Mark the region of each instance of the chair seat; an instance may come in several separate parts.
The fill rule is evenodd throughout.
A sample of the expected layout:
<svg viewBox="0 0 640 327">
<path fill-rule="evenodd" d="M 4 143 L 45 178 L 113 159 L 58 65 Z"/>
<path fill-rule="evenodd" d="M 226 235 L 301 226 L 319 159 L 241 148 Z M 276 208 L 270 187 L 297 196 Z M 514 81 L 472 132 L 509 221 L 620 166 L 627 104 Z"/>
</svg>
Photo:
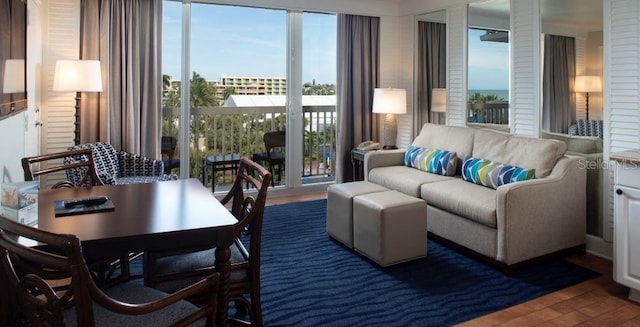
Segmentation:
<svg viewBox="0 0 640 327">
<path fill-rule="evenodd" d="M 206 250 L 160 258 L 156 260 L 156 274 L 160 276 L 184 272 L 193 271 L 206 268 L 213 266 L 215 255 L 215 248 Z M 176 280 L 166 280 L 158 283 L 153 287 L 166 293 L 172 293 L 196 282 L 203 278 L 195 276 L 190 278 L 183 278 Z M 232 283 L 246 281 L 249 277 L 247 269 L 241 269 L 233 270 L 233 266 L 232 269 L 230 279 Z M 239 248 L 234 244 L 231 248 L 231 256 L 230 261 L 231 265 L 246 262 Z"/>
<path fill-rule="evenodd" d="M 167 326 L 199 309 L 188 301 L 182 300 L 162 310 L 145 315 L 132 316 L 130 315 L 121 315 L 105 309 L 98 305 L 94 305 L 94 310 L 95 326 L 115 326 L 122 327 L 131 326 L 135 327 L 148 326 Z M 149 302 L 161 299 L 167 296 L 167 293 L 141 285 L 130 282 L 118 285 L 105 291 L 107 295 L 122 302 L 140 304 Z M 75 308 L 70 308 L 64 311 L 65 326 L 77 326 L 76 316 L 76 312 Z M 194 326 L 205 326 L 207 322 L 203 319 L 192 325 Z"/>
</svg>

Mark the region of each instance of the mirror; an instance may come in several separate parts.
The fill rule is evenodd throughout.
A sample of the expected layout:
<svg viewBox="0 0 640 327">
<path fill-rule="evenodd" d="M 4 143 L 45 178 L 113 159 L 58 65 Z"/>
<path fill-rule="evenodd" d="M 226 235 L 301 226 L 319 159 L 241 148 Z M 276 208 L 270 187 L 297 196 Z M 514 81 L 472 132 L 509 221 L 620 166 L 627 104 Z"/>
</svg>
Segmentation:
<svg viewBox="0 0 640 327">
<path fill-rule="evenodd" d="M 604 170 L 602 148 L 602 97 L 601 88 L 582 88 L 578 80 L 585 76 L 598 79 L 602 84 L 603 71 L 602 67 L 603 23 L 602 0 L 541 0 L 540 7 L 541 12 L 542 70 L 542 126 L 541 137 L 561 140 L 567 144 L 567 154 L 579 156 L 582 167 L 587 168 L 586 194 L 587 226 L 587 233 L 599 237 L 605 237 L 605 218 L 603 206 Z"/>
<path fill-rule="evenodd" d="M 502 131 L 509 132 L 509 101 L 510 75 L 509 38 L 510 16 L 510 0 L 492 0 L 468 4 L 468 49 L 467 80 L 468 98 L 467 125 L 476 126 L 488 127 Z"/>
<path fill-rule="evenodd" d="M 25 109 L 27 104 L 26 81 L 26 56 L 27 20 L 26 1 L 18 0 L 2 0 L 0 3 L 0 119 L 20 110 Z"/>
<path fill-rule="evenodd" d="M 415 78 L 415 110 L 413 119 L 414 125 L 414 137 L 419 133 L 423 124 L 429 122 L 444 123 L 446 112 L 435 112 L 432 109 L 432 97 L 433 89 L 446 88 L 446 12 L 442 10 L 416 16 L 416 43 L 415 62 L 414 66 L 416 71 Z"/>
<path fill-rule="evenodd" d="M 575 134 L 577 129 L 576 120 L 602 120 L 602 47 L 603 43 L 602 0 L 541 0 L 541 4 L 542 60 L 542 131 L 566 134 Z M 585 84 L 581 81 L 590 81 L 593 83 Z"/>
</svg>

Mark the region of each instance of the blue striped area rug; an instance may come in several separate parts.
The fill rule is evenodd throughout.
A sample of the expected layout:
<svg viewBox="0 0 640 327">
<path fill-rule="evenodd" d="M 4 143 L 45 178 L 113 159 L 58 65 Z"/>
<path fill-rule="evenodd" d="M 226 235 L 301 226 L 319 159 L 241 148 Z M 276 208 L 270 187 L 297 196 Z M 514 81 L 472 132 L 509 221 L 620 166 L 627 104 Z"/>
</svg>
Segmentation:
<svg viewBox="0 0 640 327">
<path fill-rule="evenodd" d="M 497 270 L 433 241 L 428 241 L 427 258 L 383 269 L 367 259 L 329 238 L 326 232 L 326 199 L 282 205 L 268 206 L 265 211 L 262 244 L 262 304 L 265 326 L 449 326 L 515 305 L 597 276 L 597 273 L 559 259 L 518 270 L 511 276 L 506 276 Z"/>
</svg>

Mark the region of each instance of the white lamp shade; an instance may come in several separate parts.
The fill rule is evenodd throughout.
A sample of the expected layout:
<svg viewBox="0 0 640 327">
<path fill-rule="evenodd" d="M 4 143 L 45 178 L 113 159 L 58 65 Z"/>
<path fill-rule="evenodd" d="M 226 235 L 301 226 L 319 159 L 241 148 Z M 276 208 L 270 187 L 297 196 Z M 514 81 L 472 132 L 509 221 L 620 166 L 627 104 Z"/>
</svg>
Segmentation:
<svg viewBox="0 0 640 327">
<path fill-rule="evenodd" d="M 4 71 L 3 86 L 2 92 L 5 94 L 12 93 L 21 93 L 25 91 L 25 63 L 24 59 L 9 59 L 5 61 Z"/>
<path fill-rule="evenodd" d="M 388 114 L 406 114 L 406 92 L 404 89 L 384 88 L 375 88 L 374 91 L 373 106 L 372 111 L 373 113 Z"/>
<path fill-rule="evenodd" d="M 575 81 L 575 92 L 602 92 L 602 84 L 599 76 L 576 76 Z"/>
<path fill-rule="evenodd" d="M 53 87 L 53 91 L 70 92 L 102 92 L 102 84 L 100 62 L 96 60 L 58 60 L 56 63 Z"/>
<path fill-rule="evenodd" d="M 434 112 L 446 112 L 447 102 L 447 93 L 445 88 L 433 88 L 432 90 L 431 105 L 431 111 Z"/>
</svg>

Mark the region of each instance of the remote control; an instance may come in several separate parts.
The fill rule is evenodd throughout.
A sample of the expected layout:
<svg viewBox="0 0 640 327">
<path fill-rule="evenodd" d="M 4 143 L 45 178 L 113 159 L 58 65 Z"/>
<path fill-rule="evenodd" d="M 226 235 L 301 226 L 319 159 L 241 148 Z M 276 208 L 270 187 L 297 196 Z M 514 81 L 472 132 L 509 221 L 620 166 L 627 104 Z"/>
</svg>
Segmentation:
<svg viewBox="0 0 640 327">
<path fill-rule="evenodd" d="M 108 201 L 108 196 L 98 196 L 96 197 L 82 198 L 65 201 L 64 207 L 68 208 L 72 208 L 76 206 L 82 205 L 86 206 L 91 205 L 99 205 L 104 203 Z"/>
</svg>

